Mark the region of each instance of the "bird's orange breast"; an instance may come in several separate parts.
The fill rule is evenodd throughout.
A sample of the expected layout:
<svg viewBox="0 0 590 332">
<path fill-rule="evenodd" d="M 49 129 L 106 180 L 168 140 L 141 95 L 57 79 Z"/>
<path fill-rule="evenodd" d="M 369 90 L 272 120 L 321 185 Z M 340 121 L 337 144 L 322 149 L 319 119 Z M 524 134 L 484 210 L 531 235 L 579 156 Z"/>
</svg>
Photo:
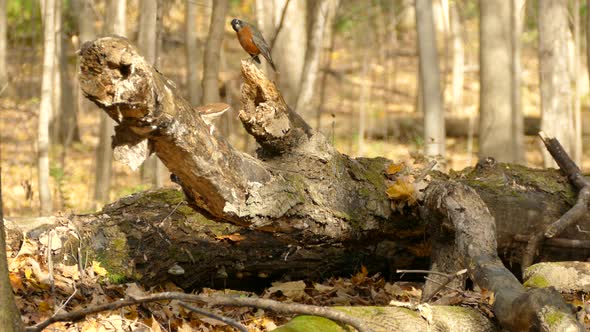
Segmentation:
<svg viewBox="0 0 590 332">
<path fill-rule="evenodd" d="M 244 49 L 247 52 L 252 55 L 257 55 L 261 52 L 260 51 L 253 41 L 253 36 L 250 27 L 246 26 L 245 26 L 238 32 L 237 33 L 238 39 L 241 45 Z"/>
</svg>

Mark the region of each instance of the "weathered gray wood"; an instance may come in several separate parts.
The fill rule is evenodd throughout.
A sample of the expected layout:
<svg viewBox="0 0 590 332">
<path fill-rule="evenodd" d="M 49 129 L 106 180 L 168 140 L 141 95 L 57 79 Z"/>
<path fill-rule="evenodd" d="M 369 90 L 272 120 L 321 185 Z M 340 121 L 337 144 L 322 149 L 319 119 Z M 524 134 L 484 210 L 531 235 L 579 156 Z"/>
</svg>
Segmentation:
<svg viewBox="0 0 590 332">
<path fill-rule="evenodd" d="M 479 286 L 496 292 L 496 315 L 506 327 L 520 327 L 521 320 L 512 320 L 515 312 L 538 323 L 544 314 L 537 305 L 511 308 L 519 298 L 527 305 L 533 299 L 552 306 L 557 312 L 566 313 L 559 296 L 548 291 L 523 293 L 521 284 L 503 266 L 497 256 L 498 251 L 509 259 L 523 247 L 520 242 L 541 226 L 554 222 L 576 199 L 567 180 L 554 170 L 536 170 L 484 160 L 475 168 L 448 175 L 430 172 L 437 185 L 429 185 L 425 208 L 406 208 L 402 213 L 394 212 L 385 193 L 387 186 L 385 170 L 391 161 L 381 158 L 350 158 L 337 152 L 322 135 L 313 130 L 287 106 L 277 88 L 252 63 L 242 62 L 242 109 L 239 116 L 246 129 L 261 145 L 257 158 L 237 151 L 215 132 L 211 134 L 208 126 L 177 92 L 173 84 L 145 62 L 129 42 L 121 38 L 107 37 L 84 45 L 81 52 L 81 86 L 84 93 L 118 122 L 114 146 L 134 146 L 148 139 L 148 145 L 175 175 L 182 187 L 189 205 L 217 223 L 211 224 L 203 218 L 172 219 L 173 204 L 163 208 L 138 200 L 104 210 L 104 218 L 81 217 L 81 226 L 93 240 L 87 250 L 102 258 L 109 257 L 108 267 L 117 266 L 122 275 L 153 282 L 165 279 L 164 273 L 178 276 L 186 287 L 202 285 L 204 279 L 241 279 L 248 273 L 264 279 L 270 275 L 299 278 L 317 270 L 332 272 L 331 266 L 346 267 L 353 253 L 360 248 L 391 269 L 420 264 L 429 255 L 427 223 L 436 226 L 443 216 L 456 222 L 430 228 L 430 232 L 452 231 L 448 246 L 457 245 L 461 265 L 469 268 L 471 277 Z M 461 204 L 450 206 L 448 199 L 458 192 L 466 198 Z M 567 228 L 563 237 L 581 240 L 579 232 Z M 481 220 L 488 237 L 472 232 Z M 549 258 L 564 251 L 544 250 L 541 256 Z M 223 240 L 223 236 L 238 233 L 246 238 Z M 446 185 L 450 186 L 439 196 L 431 194 Z M 585 256 L 589 253 L 582 250 L 567 254 Z M 590 230 L 587 217 L 579 225 Z M 460 217 L 463 209 L 471 214 L 465 220 Z M 435 203 L 436 199 L 445 200 L 443 209 Z M 484 210 L 492 212 L 482 217 L 476 214 Z M 315 268 L 301 273 L 301 266 Z"/>
</svg>

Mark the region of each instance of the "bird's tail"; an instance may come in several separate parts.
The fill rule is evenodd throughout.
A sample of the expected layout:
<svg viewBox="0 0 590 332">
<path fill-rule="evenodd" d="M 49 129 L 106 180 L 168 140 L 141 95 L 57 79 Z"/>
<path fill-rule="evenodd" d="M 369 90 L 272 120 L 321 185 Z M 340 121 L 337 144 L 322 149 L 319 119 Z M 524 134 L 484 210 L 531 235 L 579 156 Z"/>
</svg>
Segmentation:
<svg viewBox="0 0 590 332">
<path fill-rule="evenodd" d="M 272 59 L 269 55 L 263 54 L 263 55 L 269 64 L 276 73 L 276 70 L 277 72 L 276 67 Z"/>
</svg>

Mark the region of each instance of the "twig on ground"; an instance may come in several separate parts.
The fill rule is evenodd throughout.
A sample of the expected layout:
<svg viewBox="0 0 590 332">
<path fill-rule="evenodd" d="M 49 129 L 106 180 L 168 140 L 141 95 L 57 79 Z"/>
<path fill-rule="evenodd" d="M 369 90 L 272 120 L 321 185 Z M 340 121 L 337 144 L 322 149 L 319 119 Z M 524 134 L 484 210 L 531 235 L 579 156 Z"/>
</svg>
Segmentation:
<svg viewBox="0 0 590 332">
<path fill-rule="evenodd" d="M 411 273 L 429 274 L 433 274 L 442 276 L 447 277 L 451 277 L 455 275 L 431 270 L 409 270 L 399 269 L 395 271 L 397 272 L 395 273 L 402 273 L 400 274 Z"/>
<path fill-rule="evenodd" d="M 245 326 L 233 319 L 219 315 L 213 313 L 197 307 L 188 304 L 183 302 L 179 302 L 179 305 L 189 310 L 216 320 L 218 320 L 231 326 L 242 332 L 248 332 L 248 330 Z"/>
<path fill-rule="evenodd" d="M 427 303 L 431 301 L 442 289 L 448 286 L 448 284 L 456 278 L 466 273 L 468 269 L 463 269 L 451 275 L 447 276 L 445 281 L 439 283 L 439 287 L 438 287 L 426 298 L 425 298 L 423 302 Z M 461 293 L 463 293 L 462 290 Z"/>
<path fill-rule="evenodd" d="M 360 332 L 370 332 L 372 331 L 363 320 L 345 314 L 337 310 L 325 307 L 316 306 L 293 303 L 282 303 L 274 300 L 254 298 L 244 298 L 224 296 L 207 296 L 192 294 L 188 294 L 177 292 L 164 292 L 158 294 L 130 299 L 125 299 L 105 304 L 89 307 L 63 314 L 59 314 L 51 317 L 46 320 L 26 329 L 27 332 L 39 332 L 53 323 L 63 321 L 76 321 L 84 318 L 85 316 L 108 310 L 115 310 L 127 306 L 145 303 L 168 300 L 178 300 L 188 302 L 202 302 L 211 305 L 249 307 L 271 310 L 282 313 L 311 315 L 324 317 L 338 322 L 350 325 Z"/>
</svg>

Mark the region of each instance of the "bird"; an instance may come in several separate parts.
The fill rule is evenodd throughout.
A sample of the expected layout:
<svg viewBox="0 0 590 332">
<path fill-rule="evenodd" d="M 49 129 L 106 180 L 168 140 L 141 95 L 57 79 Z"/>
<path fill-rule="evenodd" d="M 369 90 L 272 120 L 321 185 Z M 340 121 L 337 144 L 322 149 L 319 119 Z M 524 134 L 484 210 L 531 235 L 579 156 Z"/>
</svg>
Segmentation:
<svg viewBox="0 0 590 332">
<path fill-rule="evenodd" d="M 217 119 L 231 108 L 231 106 L 225 103 L 212 103 L 205 105 L 196 107 L 195 109 L 200 115 L 204 122 L 209 126 L 210 130 L 210 134 L 212 135 L 215 129 L 215 127 L 212 122 Z"/>
<path fill-rule="evenodd" d="M 231 26 L 236 32 L 239 41 L 242 47 L 257 63 L 261 63 L 258 55 L 262 55 L 267 61 L 276 73 L 276 68 L 270 53 L 270 48 L 259 30 L 249 23 L 235 18 L 231 22 Z"/>
</svg>

